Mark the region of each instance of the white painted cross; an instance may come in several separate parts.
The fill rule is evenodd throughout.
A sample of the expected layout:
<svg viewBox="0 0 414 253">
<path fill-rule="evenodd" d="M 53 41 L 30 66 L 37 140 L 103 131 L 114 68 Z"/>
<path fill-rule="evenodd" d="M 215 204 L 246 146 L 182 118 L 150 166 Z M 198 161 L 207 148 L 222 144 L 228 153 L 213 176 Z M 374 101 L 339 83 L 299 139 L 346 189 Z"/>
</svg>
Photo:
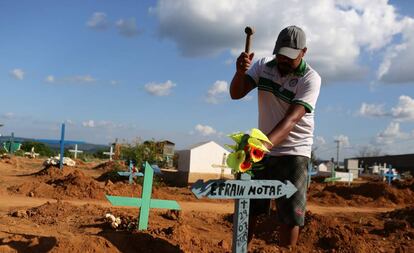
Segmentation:
<svg viewBox="0 0 414 253">
<path fill-rule="evenodd" d="M 77 153 L 83 153 L 83 151 L 82 150 L 78 150 L 78 146 L 79 145 L 75 144 L 75 149 L 70 149 L 69 152 L 74 153 L 74 158 L 77 159 Z"/>
<path fill-rule="evenodd" d="M 113 146 L 110 146 L 110 151 L 108 152 L 103 152 L 104 155 L 108 155 L 109 156 L 109 160 L 112 161 L 112 156 L 116 153 L 113 153 Z"/>
<path fill-rule="evenodd" d="M 34 149 L 34 147 L 32 147 L 30 152 L 25 152 L 24 155 L 31 158 L 35 158 L 40 155 L 38 154 L 40 153 L 36 153 Z"/>
</svg>

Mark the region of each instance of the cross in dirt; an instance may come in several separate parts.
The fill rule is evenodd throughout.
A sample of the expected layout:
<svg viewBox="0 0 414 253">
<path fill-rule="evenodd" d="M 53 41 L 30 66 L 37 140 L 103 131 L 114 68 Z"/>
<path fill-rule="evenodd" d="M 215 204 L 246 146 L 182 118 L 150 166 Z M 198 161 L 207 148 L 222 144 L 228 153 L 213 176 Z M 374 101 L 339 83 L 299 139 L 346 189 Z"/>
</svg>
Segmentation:
<svg viewBox="0 0 414 253">
<path fill-rule="evenodd" d="M 135 170 L 132 161 L 130 161 L 129 164 L 129 171 L 127 172 L 122 172 L 120 171 L 116 173 L 121 176 L 128 176 L 129 178 L 129 184 L 132 184 L 134 176 L 135 177 L 140 176 L 144 176 L 144 174 L 140 172 L 136 171 Z"/>
<path fill-rule="evenodd" d="M 136 207 L 140 208 L 138 226 L 138 230 L 146 230 L 148 227 L 149 214 L 150 208 L 156 208 L 177 210 L 181 209 L 179 205 L 176 201 L 171 200 L 151 199 L 154 169 L 146 162 L 145 165 L 144 178 L 141 198 L 136 198 L 117 196 L 112 196 L 106 195 L 106 197 L 110 203 L 114 206 L 121 206 Z"/>
<path fill-rule="evenodd" d="M 112 156 L 116 153 L 113 153 L 113 147 L 111 144 L 110 149 L 110 151 L 108 152 L 103 152 L 104 155 L 108 155 L 109 156 L 109 160 L 112 161 Z"/>
<path fill-rule="evenodd" d="M 35 139 L 35 141 L 50 144 L 59 144 L 60 146 L 60 162 L 59 166 L 61 170 L 63 168 L 64 150 L 64 145 L 66 144 L 70 145 L 75 144 L 84 144 L 84 142 L 82 141 L 73 141 L 65 140 L 65 123 L 62 123 L 61 128 L 61 136 L 60 140 L 50 139 Z"/>
<path fill-rule="evenodd" d="M 83 151 L 82 150 L 78 150 L 78 146 L 79 145 L 75 144 L 75 149 L 70 149 L 69 152 L 74 153 L 74 158 L 77 159 L 77 154 L 79 153 L 83 153 Z"/>
<path fill-rule="evenodd" d="M 242 173 L 239 180 L 225 180 L 221 179 L 217 180 L 209 180 L 205 182 L 203 180 L 199 180 L 192 185 L 191 190 L 198 199 L 205 197 L 212 199 L 235 199 L 235 206 L 233 218 L 233 231 L 232 252 L 243 253 L 247 253 L 249 215 L 250 199 L 276 199 L 285 196 L 289 198 L 297 191 L 296 187 L 289 181 L 282 182 L 277 180 L 251 180 L 251 175 L 244 173 Z"/>
<path fill-rule="evenodd" d="M 388 172 L 383 175 L 388 179 L 388 184 L 391 185 L 391 183 L 392 179 L 396 177 L 397 176 L 393 173 L 391 163 L 389 166 Z"/>
</svg>

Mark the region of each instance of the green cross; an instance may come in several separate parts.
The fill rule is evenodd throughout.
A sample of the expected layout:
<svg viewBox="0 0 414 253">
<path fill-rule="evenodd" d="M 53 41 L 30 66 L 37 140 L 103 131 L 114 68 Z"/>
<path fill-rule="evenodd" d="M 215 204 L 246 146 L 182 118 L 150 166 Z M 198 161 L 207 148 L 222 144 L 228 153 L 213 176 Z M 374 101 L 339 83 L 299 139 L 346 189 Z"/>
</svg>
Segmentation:
<svg viewBox="0 0 414 253">
<path fill-rule="evenodd" d="M 154 172 L 152 167 L 146 161 L 145 167 L 142 194 L 141 198 L 136 198 L 117 196 L 112 196 L 106 195 L 106 197 L 113 206 L 119 206 L 140 207 L 140 210 L 138 226 L 138 230 L 145 230 L 148 228 L 149 212 L 150 208 L 156 208 L 167 209 L 180 210 L 180 206 L 176 201 L 170 200 L 151 199 L 153 176 Z"/>
</svg>

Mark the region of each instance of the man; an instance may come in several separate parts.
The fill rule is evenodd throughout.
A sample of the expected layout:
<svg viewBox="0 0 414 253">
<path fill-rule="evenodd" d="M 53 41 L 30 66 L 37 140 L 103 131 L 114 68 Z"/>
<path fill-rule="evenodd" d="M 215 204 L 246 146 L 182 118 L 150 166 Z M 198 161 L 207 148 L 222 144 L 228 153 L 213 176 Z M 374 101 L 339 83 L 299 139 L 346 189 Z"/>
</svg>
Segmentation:
<svg viewBox="0 0 414 253">
<path fill-rule="evenodd" d="M 297 26 L 289 26 L 282 30 L 278 36 L 272 57 L 267 57 L 259 60 L 250 68 L 254 54 L 241 53 L 237 60 L 236 72 L 231 82 L 230 93 L 232 99 L 241 99 L 254 88 L 258 87 L 259 127 L 268 137 L 272 144 L 270 155 L 265 159 L 265 170 L 255 172 L 255 179 L 290 180 L 298 190 L 290 199 L 281 198 L 276 201 L 278 216 L 281 223 L 279 227 L 280 246 L 296 245 L 299 234 L 299 227 L 304 225 L 304 218 L 306 210 L 306 189 L 307 167 L 311 154 L 311 146 L 313 142 L 314 118 L 314 110 L 319 93 L 321 82 L 320 75 L 307 64 L 303 58 L 307 52 L 305 32 Z M 257 215 L 269 212 L 270 200 L 251 200 L 251 207 L 252 229 L 254 226 Z"/>
</svg>

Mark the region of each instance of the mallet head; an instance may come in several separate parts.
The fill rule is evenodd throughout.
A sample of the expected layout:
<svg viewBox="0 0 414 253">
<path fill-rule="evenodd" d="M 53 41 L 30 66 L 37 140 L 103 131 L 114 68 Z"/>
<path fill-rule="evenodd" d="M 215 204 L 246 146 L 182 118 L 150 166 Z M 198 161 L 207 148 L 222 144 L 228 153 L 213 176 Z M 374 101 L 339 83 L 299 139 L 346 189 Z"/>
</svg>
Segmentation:
<svg viewBox="0 0 414 253">
<path fill-rule="evenodd" d="M 254 33 L 254 29 L 252 27 L 248 26 L 245 28 L 245 33 L 248 35 L 252 35 Z"/>
</svg>

